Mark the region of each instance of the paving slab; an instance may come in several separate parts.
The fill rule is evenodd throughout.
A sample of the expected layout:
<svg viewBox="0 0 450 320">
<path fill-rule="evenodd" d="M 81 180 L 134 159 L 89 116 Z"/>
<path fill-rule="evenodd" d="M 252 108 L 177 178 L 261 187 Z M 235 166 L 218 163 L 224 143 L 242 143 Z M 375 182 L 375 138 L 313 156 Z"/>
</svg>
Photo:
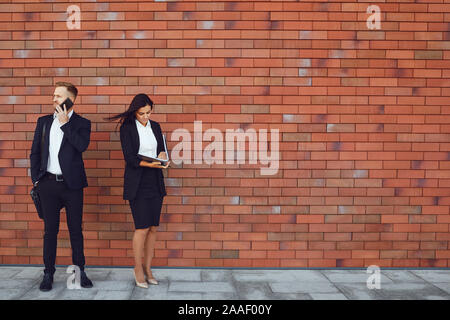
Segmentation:
<svg viewBox="0 0 450 320">
<path fill-rule="evenodd" d="M 200 293 L 184 293 L 174 292 L 172 293 L 167 293 L 163 299 L 164 300 L 206 300 L 202 297 L 205 297 Z"/>
<path fill-rule="evenodd" d="M 0 290 L 5 289 L 13 289 L 30 287 L 37 283 L 37 281 L 33 279 L 2 279 L 0 282 Z"/>
<path fill-rule="evenodd" d="M 235 282 L 236 291 L 237 291 L 239 299 L 246 300 L 268 300 L 273 299 L 273 293 L 268 283 L 264 282 Z"/>
<path fill-rule="evenodd" d="M 348 300 L 348 299 L 344 294 L 340 293 L 311 293 L 310 296 L 311 296 L 313 300 Z"/>
<path fill-rule="evenodd" d="M 58 266 L 54 278 L 53 289 L 49 292 L 40 292 L 39 286 L 43 276 L 43 266 L 8 266 L 0 266 L 0 300 L 170 300 L 262 300 L 418 300 L 450 300 L 450 269 L 381 269 L 380 289 L 369 289 L 366 282 L 371 274 L 364 269 L 243 269 L 233 268 L 153 268 L 153 273 L 159 281 L 159 286 L 151 285 L 146 289 L 136 287 L 132 267 L 86 267 L 86 272 L 94 284 L 94 288 L 67 289 L 67 280 L 70 275 L 66 273 L 67 267 Z"/>
<path fill-rule="evenodd" d="M 54 300 L 93 300 L 96 295 L 98 291 L 98 289 L 90 288 L 83 288 L 79 289 L 71 289 L 63 290 L 61 294 Z"/>
<path fill-rule="evenodd" d="M 383 275 L 387 277 L 395 283 L 398 282 L 407 282 L 420 283 L 424 283 L 425 281 L 424 279 L 416 275 L 412 272 L 405 270 L 383 270 L 381 271 L 382 275 Z"/>
<path fill-rule="evenodd" d="M 96 294 L 93 299 L 94 300 L 129 300 L 131 297 L 131 291 L 125 290 L 126 291 L 112 290 L 98 290 Z"/>
<path fill-rule="evenodd" d="M 313 300 L 310 294 L 304 293 L 273 293 L 272 298 L 274 300 Z"/>
<path fill-rule="evenodd" d="M 269 283 L 271 290 L 276 293 L 339 293 L 338 289 L 331 283 L 321 282 L 302 282 L 285 282 Z"/>
<path fill-rule="evenodd" d="M 367 283 L 368 278 L 373 274 L 369 273 L 364 270 L 322 270 L 322 274 L 332 282 L 335 283 Z M 380 283 L 393 283 L 393 281 L 382 272 L 380 272 Z"/>
<path fill-rule="evenodd" d="M 360 283 L 335 283 L 336 288 L 349 300 L 382 300 L 382 297 L 377 294 L 376 291 L 378 289 L 371 289 L 373 290 L 368 289 L 366 284 Z"/>
<path fill-rule="evenodd" d="M 0 274 L 0 280 L 6 279 L 10 279 L 12 278 L 21 271 L 21 269 L 13 268 L 2 268 Z M 1 283 L 0 286 L 1 288 Z"/>
<path fill-rule="evenodd" d="M 179 292 L 235 292 L 235 288 L 231 284 L 227 282 L 200 282 L 178 281 L 170 281 L 168 292 L 174 291 Z"/>
<path fill-rule="evenodd" d="M 227 281 L 227 282 L 232 280 L 232 271 L 230 270 L 215 270 L 211 269 L 213 270 L 201 270 L 201 281 L 207 281 L 220 282 Z"/>
<path fill-rule="evenodd" d="M 39 290 L 39 286 L 41 279 L 39 279 L 39 281 L 29 290 L 23 295 L 18 299 L 23 300 L 57 300 L 59 296 L 64 292 L 62 291 L 67 290 L 67 288 L 66 283 L 62 283 L 54 282 L 53 284 L 53 288 L 51 291 L 47 292 L 43 292 Z"/>
<path fill-rule="evenodd" d="M 319 271 L 313 270 L 301 270 L 301 272 L 298 270 L 233 270 L 233 276 L 236 281 L 248 281 L 252 282 L 256 281 L 279 282 L 302 281 L 328 282 L 329 280 L 323 275 Z"/>
<path fill-rule="evenodd" d="M 155 278 L 160 279 L 169 279 L 173 281 L 201 281 L 201 269 L 182 269 L 180 268 L 172 269 L 152 268 L 152 272 Z"/>
<path fill-rule="evenodd" d="M 446 300 L 450 298 L 450 296 L 446 297 L 445 298 L 446 292 L 435 286 L 430 284 L 424 283 L 396 283 L 392 284 L 382 284 L 380 290 L 376 290 L 376 294 L 380 296 L 384 300 L 436 300 L 437 297 L 441 297 Z"/>
<path fill-rule="evenodd" d="M 94 286 L 94 288 L 101 290 L 117 290 L 122 291 L 127 290 L 131 291 L 135 286 L 135 284 L 134 279 L 129 278 L 131 279 L 125 280 L 117 280 L 97 281 L 93 282 Z"/>
<path fill-rule="evenodd" d="M 153 300 L 158 299 L 165 300 L 168 292 L 169 281 L 159 281 L 159 285 L 149 285 L 149 288 L 142 288 L 134 286 L 134 288 L 132 291 L 130 299 L 143 300 Z"/>
<path fill-rule="evenodd" d="M 424 270 L 415 270 L 410 272 L 421 278 L 429 282 L 449 282 L 450 284 L 450 270 L 438 270 L 431 272 Z"/>
<path fill-rule="evenodd" d="M 17 270 L 20 272 L 15 273 L 12 277 L 12 279 L 37 279 L 40 277 L 42 277 L 43 272 L 43 268 L 31 267 L 29 268 L 25 268 Z"/>
<path fill-rule="evenodd" d="M 433 285 L 444 291 L 450 296 L 450 283 L 446 282 L 438 283 L 440 282 L 434 282 Z"/>
<path fill-rule="evenodd" d="M 105 281 L 109 279 L 111 270 L 106 268 L 99 269 L 95 268 L 90 268 L 89 270 L 85 270 L 87 275 L 91 280 L 92 281 Z M 115 279 L 114 275 L 111 279 Z"/>
<path fill-rule="evenodd" d="M 207 293 L 203 293 L 201 294 L 202 296 L 201 300 L 241 300 L 238 295 L 237 293 L 229 292 L 209 292 Z"/>
<path fill-rule="evenodd" d="M 25 294 L 27 290 L 26 288 L 20 289 L 15 289 L 10 288 L 6 289 L 0 289 L 0 300 L 16 300 L 18 299 Z"/>
<path fill-rule="evenodd" d="M 122 268 L 118 269 L 114 269 L 110 270 L 105 280 L 119 280 L 123 281 L 124 280 L 128 280 L 133 279 L 133 272 L 134 272 L 132 268 Z M 90 270 L 85 271 L 87 272 L 87 273 L 89 277 L 90 271 Z"/>
</svg>

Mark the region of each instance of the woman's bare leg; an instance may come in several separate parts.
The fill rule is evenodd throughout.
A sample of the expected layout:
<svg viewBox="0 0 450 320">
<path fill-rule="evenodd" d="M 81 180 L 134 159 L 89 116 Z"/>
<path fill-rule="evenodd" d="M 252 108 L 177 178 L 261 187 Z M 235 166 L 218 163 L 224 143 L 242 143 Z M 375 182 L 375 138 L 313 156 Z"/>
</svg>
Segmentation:
<svg viewBox="0 0 450 320">
<path fill-rule="evenodd" d="M 136 229 L 133 236 L 133 248 L 135 263 L 135 267 L 134 267 L 136 278 L 138 282 L 145 282 L 144 270 L 143 269 L 142 265 L 142 261 L 144 253 L 144 248 L 147 236 L 149 233 L 149 228 L 145 228 L 147 229 Z"/>
<path fill-rule="evenodd" d="M 145 258 L 144 256 L 145 264 L 145 270 L 147 274 L 150 278 L 152 278 L 151 267 L 152 259 L 154 255 L 154 249 L 156 240 L 157 228 L 156 226 L 151 226 L 148 233 L 147 234 L 145 242 Z"/>
</svg>

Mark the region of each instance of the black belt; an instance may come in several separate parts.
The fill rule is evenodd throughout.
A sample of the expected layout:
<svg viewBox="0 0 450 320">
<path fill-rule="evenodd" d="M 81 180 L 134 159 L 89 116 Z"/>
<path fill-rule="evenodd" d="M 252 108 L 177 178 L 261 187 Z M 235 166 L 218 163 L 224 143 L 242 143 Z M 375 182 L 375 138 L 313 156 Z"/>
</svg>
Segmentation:
<svg viewBox="0 0 450 320">
<path fill-rule="evenodd" d="M 46 175 L 47 178 L 51 180 L 54 180 L 58 182 L 62 182 L 64 181 L 63 176 L 64 175 L 57 175 L 47 172 Z"/>
</svg>

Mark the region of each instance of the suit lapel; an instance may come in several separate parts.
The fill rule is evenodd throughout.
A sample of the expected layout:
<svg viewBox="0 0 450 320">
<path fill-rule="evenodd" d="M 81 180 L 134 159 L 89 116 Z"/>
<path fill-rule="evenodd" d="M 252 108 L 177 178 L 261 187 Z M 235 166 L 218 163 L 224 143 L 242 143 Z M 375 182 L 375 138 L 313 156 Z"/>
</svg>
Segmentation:
<svg viewBox="0 0 450 320">
<path fill-rule="evenodd" d="M 45 166 L 47 165 L 49 154 L 49 142 L 50 132 L 53 121 L 53 114 L 46 119 L 45 120 L 44 124 L 45 124 L 44 143 L 43 150 L 43 154 L 42 161 Z"/>
<path fill-rule="evenodd" d="M 156 122 L 152 121 L 150 121 L 153 133 L 156 139 L 157 143 L 157 156 L 158 156 L 160 151 L 164 151 L 164 147 L 162 137 L 162 133 L 159 129 Z"/>
<path fill-rule="evenodd" d="M 150 125 L 151 123 L 152 130 L 156 138 L 158 132 L 157 127 L 155 122 L 150 120 Z"/>
<path fill-rule="evenodd" d="M 69 123 L 71 123 L 72 129 L 73 131 L 75 128 L 75 123 L 77 120 L 78 115 L 74 112 L 73 113 L 69 120 Z M 65 143 L 67 139 L 66 134 L 64 134 L 63 137 L 61 144 L 60 149 L 61 150 Z"/>
<path fill-rule="evenodd" d="M 136 121 L 134 121 L 132 122 L 131 131 L 132 137 L 135 148 L 137 148 L 136 154 L 139 150 L 140 141 L 139 138 L 139 134 L 138 134 Z"/>
</svg>

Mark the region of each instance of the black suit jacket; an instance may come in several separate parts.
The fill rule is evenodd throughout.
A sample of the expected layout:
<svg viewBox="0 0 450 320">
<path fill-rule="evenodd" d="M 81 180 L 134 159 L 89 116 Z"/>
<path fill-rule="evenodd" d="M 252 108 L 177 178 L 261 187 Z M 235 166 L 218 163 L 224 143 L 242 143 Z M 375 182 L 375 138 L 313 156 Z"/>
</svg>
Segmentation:
<svg viewBox="0 0 450 320">
<path fill-rule="evenodd" d="M 139 166 L 141 159 L 137 156 L 140 145 L 139 136 L 136 125 L 135 120 L 123 123 L 120 128 L 120 138 L 124 157 L 126 164 L 124 174 L 124 183 L 123 200 L 131 200 L 135 198 L 137 194 L 139 185 L 143 172 L 144 167 Z M 157 155 L 164 150 L 164 146 L 161 128 L 158 122 L 150 120 L 151 127 L 157 141 Z M 164 196 L 166 195 L 164 180 L 162 169 L 153 169 L 157 171 L 158 180 L 157 182 L 159 186 L 161 195 Z"/>
<path fill-rule="evenodd" d="M 58 155 L 59 162 L 65 182 L 70 189 L 80 189 L 88 186 L 84 165 L 82 157 L 82 153 L 87 149 L 90 142 L 91 124 L 89 120 L 84 118 L 73 112 L 68 122 L 60 127 L 64 134 L 60 149 Z M 31 171 L 31 176 L 33 184 L 41 179 L 46 174 L 49 154 L 49 139 L 51 126 L 53 121 L 58 121 L 58 118 L 53 119 L 53 115 L 48 115 L 39 118 L 36 127 L 30 155 Z M 46 129 L 44 139 L 43 153 L 41 157 L 41 140 L 44 122 L 46 125 Z"/>
</svg>

